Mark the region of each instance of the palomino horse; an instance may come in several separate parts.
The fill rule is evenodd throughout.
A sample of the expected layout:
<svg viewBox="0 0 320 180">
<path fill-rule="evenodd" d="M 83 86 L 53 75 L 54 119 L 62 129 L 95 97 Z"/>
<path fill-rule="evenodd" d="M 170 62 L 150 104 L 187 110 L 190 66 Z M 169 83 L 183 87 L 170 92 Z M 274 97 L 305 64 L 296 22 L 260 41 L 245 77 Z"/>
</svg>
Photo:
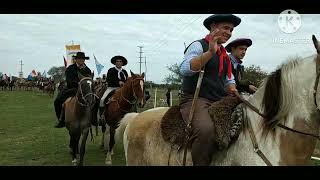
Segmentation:
<svg viewBox="0 0 320 180">
<path fill-rule="evenodd" d="M 307 165 L 315 149 L 317 137 L 319 140 L 320 120 L 320 116 L 318 104 L 320 96 L 318 86 L 320 71 L 320 48 L 319 43 L 313 35 L 313 42 L 317 51 L 317 55 L 301 59 L 292 60 L 284 64 L 277 70 L 268 76 L 255 94 L 246 99 L 261 112 L 264 118 L 247 106 L 243 107 L 244 121 L 244 127 L 239 136 L 238 140 L 227 149 L 219 151 L 213 155 L 213 160 L 211 165 L 256 165 L 260 166 L 267 165 Z M 181 165 L 183 157 L 183 150 L 179 151 L 163 139 L 161 134 L 160 123 L 161 119 L 169 108 L 162 108 L 140 113 L 134 118 L 128 120 L 123 139 L 126 156 L 127 165 Z M 187 153 L 187 160 L 186 165 L 192 165 L 190 149 Z"/>
<path fill-rule="evenodd" d="M 104 113 L 107 128 L 103 134 L 102 139 L 102 144 L 104 144 L 105 138 L 105 134 L 107 139 L 109 135 L 109 146 L 107 150 L 105 164 L 112 164 L 112 160 L 111 157 L 115 143 L 115 136 L 116 130 L 120 124 L 120 121 L 124 116 L 127 113 L 131 110 L 133 105 L 137 103 L 140 108 L 144 107 L 145 102 L 144 93 L 144 72 L 142 75 L 138 75 L 131 72 L 131 77 L 129 77 L 121 88 L 117 89 L 113 95 L 112 95 L 111 99 L 105 108 Z"/>
<path fill-rule="evenodd" d="M 84 157 L 85 152 L 86 142 L 91 125 L 91 109 L 95 102 L 96 98 L 93 92 L 93 82 L 92 77 L 85 77 L 80 74 L 78 74 L 80 80 L 77 92 L 75 96 L 67 99 L 63 105 L 63 110 L 61 116 L 65 115 L 65 121 L 67 130 L 68 129 L 70 137 L 70 142 L 69 146 L 72 151 L 72 161 L 73 165 L 83 165 Z M 79 151 L 79 142 L 81 135 L 82 137 L 80 152 L 80 162 L 78 163 L 76 154 L 77 155 Z"/>
</svg>

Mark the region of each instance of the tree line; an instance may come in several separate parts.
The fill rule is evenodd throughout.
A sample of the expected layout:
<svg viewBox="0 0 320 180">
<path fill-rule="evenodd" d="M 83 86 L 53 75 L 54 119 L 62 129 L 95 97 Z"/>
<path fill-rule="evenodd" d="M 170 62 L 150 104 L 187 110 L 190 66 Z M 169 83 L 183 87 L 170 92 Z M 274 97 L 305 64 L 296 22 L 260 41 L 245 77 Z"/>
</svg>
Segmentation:
<svg viewBox="0 0 320 180">
<path fill-rule="evenodd" d="M 158 84 L 151 81 L 146 81 L 145 83 L 145 87 L 148 88 L 166 88 L 170 87 L 173 89 L 179 89 L 181 85 L 182 81 L 182 76 L 179 69 L 179 63 L 174 63 L 176 64 L 168 65 L 167 68 L 170 72 L 164 79 L 163 82 L 165 83 L 161 84 Z M 245 67 L 244 74 L 245 79 L 247 79 L 252 82 L 253 82 L 256 87 L 258 87 L 261 83 L 264 78 L 268 75 L 268 73 L 262 70 L 260 66 L 256 65 L 251 65 L 247 67 Z M 49 70 L 47 74 L 53 77 L 54 81 L 56 82 L 60 82 L 60 81 L 65 79 L 65 69 L 64 65 L 59 67 L 53 67 Z"/>
</svg>

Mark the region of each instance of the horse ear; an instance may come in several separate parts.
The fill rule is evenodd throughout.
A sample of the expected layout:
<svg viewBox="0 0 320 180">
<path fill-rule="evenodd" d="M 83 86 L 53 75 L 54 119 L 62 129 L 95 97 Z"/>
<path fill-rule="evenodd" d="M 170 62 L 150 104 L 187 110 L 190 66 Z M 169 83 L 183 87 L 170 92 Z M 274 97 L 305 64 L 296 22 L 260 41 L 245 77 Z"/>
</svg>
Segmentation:
<svg viewBox="0 0 320 180">
<path fill-rule="evenodd" d="M 319 42 L 315 36 L 316 35 L 312 35 L 312 37 L 313 43 L 316 49 L 318 54 L 320 54 L 320 49 Z"/>
<path fill-rule="evenodd" d="M 136 76 L 130 69 L 130 73 L 133 78 L 137 77 Z"/>
<path fill-rule="evenodd" d="M 141 76 L 143 79 L 145 75 L 144 71 L 141 75 Z"/>
</svg>

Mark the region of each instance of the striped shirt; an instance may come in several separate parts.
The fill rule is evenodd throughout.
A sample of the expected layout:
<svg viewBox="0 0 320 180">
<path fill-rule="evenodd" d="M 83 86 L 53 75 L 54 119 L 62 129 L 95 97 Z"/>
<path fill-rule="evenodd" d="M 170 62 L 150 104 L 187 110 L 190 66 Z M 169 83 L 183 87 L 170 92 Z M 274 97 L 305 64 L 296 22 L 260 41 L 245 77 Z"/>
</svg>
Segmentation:
<svg viewBox="0 0 320 180">
<path fill-rule="evenodd" d="M 180 66 L 180 72 L 182 76 L 191 76 L 197 73 L 199 72 L 191 70 L 191 60 L 196 57 L 201 55 L 203 53 L 203 49 L 201 43 L 197 41 L 191 44 L 187 50 L 183 59 L 183 61 Z M 230 84 L 235 84 L 234 76 L 232 73 L 230 80 L 225 74 L 224 83 L 225 87 L 229 85 Z"/>
</svg>

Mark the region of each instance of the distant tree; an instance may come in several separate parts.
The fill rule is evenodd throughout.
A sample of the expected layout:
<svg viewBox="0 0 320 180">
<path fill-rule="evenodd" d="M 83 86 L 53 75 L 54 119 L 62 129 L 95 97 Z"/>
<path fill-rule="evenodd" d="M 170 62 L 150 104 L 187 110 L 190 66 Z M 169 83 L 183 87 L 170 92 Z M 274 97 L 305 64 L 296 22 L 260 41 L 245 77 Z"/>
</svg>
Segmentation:
<svg viewBox="0 0 320 180">
<path fill-rule="evenodd" d="M 180 73 L 180 65 L 177 63 L 173 64 L 168 66 L 167 67 L 170 72 L 171 73 L 167 75 L 163 81 L 168 85 L 158 85 L 161 86 L 166 86 L 170 85 L 173 89 L 179 89 L 179 88 L 181 85 L 182 80 L 182 76 Z M 257 65 L 250 65 L 250 66 L 245 68 L 244 73 L 245 79 L 249 80 L 250 81 L 255 85 L 258 87 L 261 83 L 264 78 L 268 75 L 268 73 L 264 71 Z"/>
<path fill-rule="evenodd" d="M 58 82 L 59 82 L 65 79 L 65 67 L 63 66 L 59 66 L 61 67 L 53 67 L 49 70 L 47 74 L 53 77 L 55 83 Z"/>
<path fill-rule="evenodd" d="M 245 67 L 244 73 L 244 77 L 245 79 L 250 81 L 257 87 L 259 87 L 262 82 L 262 81 L 268 74 L 268 73 L 264 71 L 259 67 L 261 66 L 255 65 L 250 65 L 249 67 Z"/>
<path fill-rule="evenodd" d="M 167 84 L 169 84 L 173 86 L 180 86 L 182 81 L 182 76 L 180 72 L 180 65 L 177 63 L 167 66 L 167 68 L 171 73 L 165 77 L 164 82 Z"/>
</svg>

